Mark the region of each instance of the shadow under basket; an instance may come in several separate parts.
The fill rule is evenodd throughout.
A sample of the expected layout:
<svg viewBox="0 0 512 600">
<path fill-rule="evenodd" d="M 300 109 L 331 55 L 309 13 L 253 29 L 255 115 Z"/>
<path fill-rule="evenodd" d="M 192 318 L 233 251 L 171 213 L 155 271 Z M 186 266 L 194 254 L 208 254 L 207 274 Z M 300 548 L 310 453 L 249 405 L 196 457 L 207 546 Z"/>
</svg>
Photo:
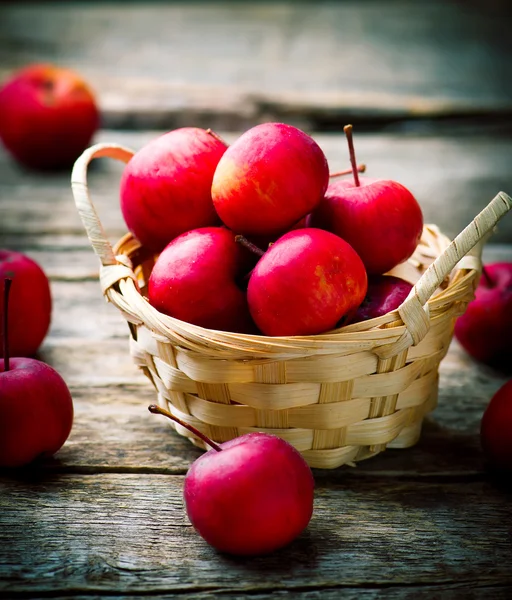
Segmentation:
<svg viewBox="0 0 512 600">
<path fill-rule="evenodd" d="M 415 284 L 411 293 L 398 309 L 381 317 L 314 336 L 272 337 L 216 331 L 192 325 L 162 314 L 152 307 L 145 298 L 147 282 L 156 257 L 148 254 L 129 233 L 111 248 L 90 198 L 87 186 L 87 169 L 92 158 L 109 157 L 127 162 L 134 152 L 113 144 L 98 144 L 85 151 L 75 164 L 71 178 L 75 202 L 92 245 L 101 262 L 100 281 L 104 295 L 122 313 L 130 327 L 129 349 L 135 363 L 150 379 L 157 393 L 157 403 L 216 442 L 222 442 L 249 432 L 262 431 L 278 435 L 297 447 L 311 467 L 329 469 L 366 459 L 388 448 L 408 448 L 418 441 L 424 416 L 435 408 L 437 401 L 439 364 L 449 349 L 455 320 L 472 300 L 481 272 L 481 252 L 484 241 L 500 218 L 512 208 L 512 199 L 501 191 L 451 243 L 435 226 L 425 226 L 421 241 L 412 257 L 391 272 Z M 202 449 L 206 445 L 185 428 L 169 421 L 176 430 Z"/>
</svg>

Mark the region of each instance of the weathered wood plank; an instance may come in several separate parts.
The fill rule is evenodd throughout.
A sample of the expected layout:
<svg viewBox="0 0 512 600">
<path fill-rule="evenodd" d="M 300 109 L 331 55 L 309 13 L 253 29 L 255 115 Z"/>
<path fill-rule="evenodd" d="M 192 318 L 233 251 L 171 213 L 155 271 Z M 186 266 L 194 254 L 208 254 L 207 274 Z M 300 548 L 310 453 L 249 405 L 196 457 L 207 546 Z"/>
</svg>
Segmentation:
<svg viewBox="0 0 512 600">
<path fill-rule="evenodd" d="M 417 586 L 408 585 L 401 587 L 379 587 L 375 589 L 366 589 L 362 586 L 356 588 L 340 587 L 333 583 L 316 589 L 310 589 L 306 584 L 302 590 L 295 586 L 292 591 L 283 590 L 271 591 L 267 593 L 250 593 L 250 599 L 259 600 L 270 598 L 300 600 L 337 600 L 341 597 L 345 600 L 409 600 L 413 598 L 417 600 L 430 600 L 434 598 L 438 600 L 487 600 L 491 598 L 495 600 L 509 600 L 512 593 L 512 587 L 507 585 L 482 586 L 477 582 L 456 584 L 436 584 Z M 187 592 L 186 597 L 190 600 L 210 600 L 221 597 L 226 598 L 240 598 L 240 592 L 223 590 L 221 594 L 214 592 Z M 142 596 L 138 595 L 108 595 L 114 600 L 142 600 L 149 597 L 153 600 L 168 600 L 168 595 L 146 593 Z M 60 600 L 90 600 L 97 596 L 62 596 L 58 595 Z M 14 594 L 12 600 L 21 596 Z"/>
<path fill-rule="evenodd" d="M 0 586 L 4 595 L 49 593 L 57 595 L 105 593 L 124 594 L 188 592 L 268 593 L 278 591 L 333 589 L 394 587 L 410 585 L 447 586 L 464 584 L 469 587 L 511 586 L 510 558 L 512 553 L 509 524 L 512 513 L 510 493 L 487 482 L 447 485 L 357 481 L 317 486 L 313 518 L 307 530 L 289 547 L 269 556 L 250 559 L 231 558 L 216 552 L 197 536 L 187 521 L 182 502 L 182 476 L 106 475 L 61 475 L 39 479 L 28 476 L 1 480 L 3 508 L 0 514 Z"/>
<path fill-rule="evenodd" d="M 367 176 L 395 179 L 410 188 L 422 206 L 426 222 L 435 223 L 448 235 L 452 237 L 461 231 L 476 214 L 502 189 L 512 195 L 512 180 L 509 167 L 512 160 L 512 135 L 497 135 L 435 136 L 412 134 L 360 134 L 356 138 L 358 161 L 368 164 Z M 0 148 L 0 246 L 5 246 L 7 242 L 23 244 L 23 236 L 28 236 L 30 241 L 43 234 L 49 241 L 63 234 L 68 240 L 81 235 L 87 241 L 84 230 L 73 202 L 68 173 L 48 174 L 29 173 L 13 164 Z M 119 208 L 118 189 L 122 165 L 102 158 L 91 171 L 89 179 L 92 197 L 102 222 L 112 242 L 116 241 L 126 230 Z M 343 135 L 313 134 L 325 152 L 333 171 L 349 166 L 347 146 Z M 98 141 L 119 143 L 137 150 L 159 133 L 156 132 L 134 133 L 114 131 L 103 131 L 97 136 Z M 493 243 L 512 243 L 512 217 L 505 217 L 493 239 Z M 230 143 L 236 138 L 236 134 L 223 134 Z"/>
<path fill-rule="evenodd" d="M 43 3 L 4 5 L 0 22 L 0 51 L 1 75 L 8 75 L 14 68 L 36 60 L 57 62 L 79 69 L 97 91 L 107 125 L 129 127 L 175 127 L 190 122 L 238 128 L 266 119 L 286 118 L 319 126 L 342 122 L 344 118 L 388 120 L 415 117 L 499 114 L 510 115 L 512 90 L 508 74 L 511 52 L 508 36 L 505 2 L 473 3 L 462 11 L 456 3 L 434 2 L 409 3 L 404 0 L 387 3 L 383 12 L 381 2 L 301 2 L 131 3 L 126 6 L 111 2 L 98 5 L 73 2 L 63 6 Z"/>
</svg>

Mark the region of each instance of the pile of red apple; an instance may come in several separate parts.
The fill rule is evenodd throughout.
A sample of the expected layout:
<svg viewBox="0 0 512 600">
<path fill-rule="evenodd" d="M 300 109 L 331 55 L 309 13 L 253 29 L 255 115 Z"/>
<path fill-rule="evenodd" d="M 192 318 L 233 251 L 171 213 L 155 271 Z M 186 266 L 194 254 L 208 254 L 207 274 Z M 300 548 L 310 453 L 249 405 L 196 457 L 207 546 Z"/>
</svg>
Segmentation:
<svg viewBox="0 0 512 600">
<path fill-rule="evenodd" d="M 349 125 L 345 128 L 349 144 L 353 180 L 330 177 L 326 157 L 316 142 L 301 130 L 286 124 L 268 123 L 251 128 L 229 146 L 213 132 L 196 128 L 182 128 L 157 137 L 136 153 L 126 166 L 121 181 L 121 208 L 127 227 L 142 245 L 159 255 L 149 278 L 148 301 L 162 313 L 205 328 L 235 332 L 282 336 L 322 334 L 345 322 L 375 317 L 397 307 L 411 291 L 410 283 L 383 275 L 412 256 L 424 228 L 420 205 L 406 188 L 395 181 L 359 178 Z"/>
</svg>

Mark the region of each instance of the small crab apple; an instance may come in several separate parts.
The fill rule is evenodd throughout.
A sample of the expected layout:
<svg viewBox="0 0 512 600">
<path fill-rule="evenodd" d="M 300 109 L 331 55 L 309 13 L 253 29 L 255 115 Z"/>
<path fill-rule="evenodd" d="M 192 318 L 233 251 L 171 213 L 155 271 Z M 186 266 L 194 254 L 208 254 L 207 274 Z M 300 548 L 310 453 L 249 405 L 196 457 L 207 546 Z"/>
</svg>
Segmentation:
<svg viewBox="0 0 512 600">
<path fill-rule="evenodd" d="M 316 142 L 304 132 L 290 125 L 270 122 L 258 125 L 248 130 L 230 146 L 221 159 L 215 171 L 212 186 L 212 197 L 215 208 L 224 224 L 238 234 L 249 236 L 270 236 L 283 234 L 310 212 L 320 201 L 328 185 L 329 171 L 325 155 Z"/>
<path fill-rule="evenodd" d="M 0 89 L 0 137 L 5 147 L 15 159 L 27 167 L 41 170 L 69 168 L 89 144 L 99 125 L 100 117 L 94 94 L 82 76 L 72 70 L 49 64 L 34 64 L 26 67 L 15 73 Z"/>
<path fill-rule="evenodd" d="M 212 202 L 211 190 L 213 175 L 219 161 L 228 146 L 212 131 L 194 127 L 184 127 L 166 133 L 152 140 L 144 146 L 130 159 L 123 172 L 120 185 L 120 196 L 121 210 L 128 229 L 145 247 L 159 253 L 168 243 L 181 234 L 193 229 L 220 224 Z"/>
<path fill-rule="evenodd" d="M 0 249 L 0 282 L 6 277 L 16 280 L 11 293 L 11 304 L 16 307 L 9 316 L 10 342 L 10 351 L 13 356 L 33 356 L 41 345 L 48 331 L 51 319 L 52 303 L 50 285 L 47 277 L 40 265 L 23 253 L 4 249 Z M 3 299 L 0 294 L 0 320 L 5 313 Z M 3 351 L 0 346 L 0 358 Z"/>
<path fill-rule="evenodd" d="M 391 180 L 360 178 L 356 166 L 352 137 L 352 126 L 348 125 L 345 129 L 348 138 L 351 160 L 353 167 L 353 181 L 341 179 L 331 182 L 322 200 L 308 218 L 308 225 L 328 230 L 345 239 L 356 251 L 362 259 L 368 274 L 383 274 L 405 261 L 412 255 L 418 244 L 423 230 L 423 216 L 420 206 L 410 191 L 398 182 Z"/>
<path fill-rule="evenodd" d="M 286 441 L 274 435 L 259 432 L 249 433 L 218 445 L 194 428 L 160 407 L 151 404 L 149 411 L 165 415 L 191 431 L 212 448 L 196 460 L 190 468 L 185 478 L 184 497 L 187 514 L 196 531 L 211 545 L 219 551 L 237 555 L 257 555 L 270 553 L 290 543 L 307 527 L 313 513 L 314 479 L 311 470 L 299 452 Z"/>
<path fill-rule="evenodd" d="M 3 326 L 4 358 L 0 360 L 0 467 L 20 467 L 28 464 L 40 457 L 53 455 L 60 449 L 67 439 L 71 430 L 73 419 L 73 405 L 71 396 L 66 384 L 58 372 L 45 363 L 31 358 L 19 357 L 10 358 L 8 329 L 9 291 L 12 280 L 7 277 L 4 282 L 4 303 Z M 14 302 L 11 309 L 17 310 Z M 17 286 L 14 281 L 13 289 Z"/>
</svg>

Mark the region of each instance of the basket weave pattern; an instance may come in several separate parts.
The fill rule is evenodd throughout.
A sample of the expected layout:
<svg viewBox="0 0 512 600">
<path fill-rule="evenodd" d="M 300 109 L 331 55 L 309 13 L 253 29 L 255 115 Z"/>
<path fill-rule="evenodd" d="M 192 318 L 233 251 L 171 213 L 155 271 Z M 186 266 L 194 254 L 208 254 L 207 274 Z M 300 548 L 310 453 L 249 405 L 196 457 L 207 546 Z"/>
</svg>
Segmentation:
<svg viewBox="0 0 512 600">
<path fill-rule="evenodd" d="M 221 442 L 252 431 L 264 431 L 277 434 L 295 446 L 312 467 L 333 468 L 373 456 L 388 447 L 405 449 L 418 441 L 424 416 L 436 406 L 439 364 L 447 351 L 452 337 L 454 321 L 472 299 L 481 271 L 481 249 L 485 236 L 512 206 L 512 199 L 501 192 L 452 243 L 434 226 L 425 226 L 421 242 L 412 258 L 393 272 L 416 284 L 409 298 L 396 310 L 376 319 L 344 327 L 321 335 L 277 338 L 208 330 L 159 313 L 145 298 L 147 282 L 156 257 L 149 255 L 129 233 L 111 248 L 90 199 L 87 187 L 87 165 L 94 157 L 107 156 L 127 162 L 132 155 L 131 151 L 115 145 L 97 145 L 86 151 L 74 166 L 72 184 L 76 204 L 93 247 L 101 261 L 100 281 L 105 297 L 120 310 L 130 325 L 130 351 L 134 361 L 150 379 L 156 390 L 159 404 L 215 441 Z M 187 430 L 173 423 L 176 430 L 201 448 L 206 446 Z"/>
</svg>

